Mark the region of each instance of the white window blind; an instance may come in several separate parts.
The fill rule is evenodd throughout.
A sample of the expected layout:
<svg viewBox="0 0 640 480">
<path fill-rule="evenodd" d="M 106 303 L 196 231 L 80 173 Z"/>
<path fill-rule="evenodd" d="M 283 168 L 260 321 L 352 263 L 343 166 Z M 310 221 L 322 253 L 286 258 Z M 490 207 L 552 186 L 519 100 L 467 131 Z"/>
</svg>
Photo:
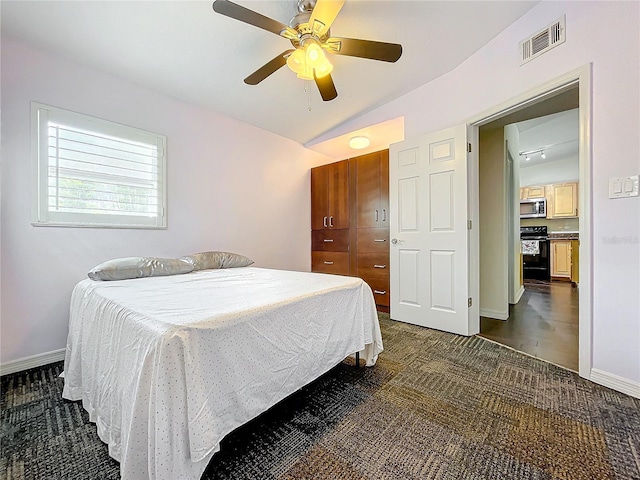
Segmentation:
<svg viewBox="0 0 640 480">
<path fill-rule="evenodd" d="M 61 225 L 154 228 L 166 228 L 165 205 L 165 151 L 166 137 L 130 127 L 40 104 L 33 104 L 32 108 L 37 156 L 38 183 L 35 218 L 34 223 L 40 225 Z"/>
</svg>

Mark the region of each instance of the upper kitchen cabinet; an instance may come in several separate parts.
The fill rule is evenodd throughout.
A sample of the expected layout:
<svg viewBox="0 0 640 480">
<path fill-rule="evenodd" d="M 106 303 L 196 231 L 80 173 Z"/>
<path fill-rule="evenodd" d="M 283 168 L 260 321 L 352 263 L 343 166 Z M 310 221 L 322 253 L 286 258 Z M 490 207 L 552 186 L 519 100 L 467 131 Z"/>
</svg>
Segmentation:
<svg viewBox="0 0 640 480">
<path fill-rule="evenodd" d="M 312 230 L 318 230 L 330 228 L 337 229 L 349 228 L 349 161 L 342 161 L 311 169 L 311 188 Z"/>
<path fill-rule="evenodd" d="M 547 218 L 561 218 L 578 217 L 578 182 L 555 184 L 547 186 Z"/>
<path fill-rule="evenodd" d="M 534 186 L 522 187 L 520 190 L 520 199 L 528 199 L 545 198 L 546 194 L 546 189 L 544 185 L 540 186 Z"/>
<path fill-rule="evenodd" d="M 355 190 L 357 211 L 356 212 L 356 228 L 387 228 L 389 224 L 389 150 L 385 150 L 360 156 L 352 159 L 352 165 L 355 165 Z"/>
</svg>

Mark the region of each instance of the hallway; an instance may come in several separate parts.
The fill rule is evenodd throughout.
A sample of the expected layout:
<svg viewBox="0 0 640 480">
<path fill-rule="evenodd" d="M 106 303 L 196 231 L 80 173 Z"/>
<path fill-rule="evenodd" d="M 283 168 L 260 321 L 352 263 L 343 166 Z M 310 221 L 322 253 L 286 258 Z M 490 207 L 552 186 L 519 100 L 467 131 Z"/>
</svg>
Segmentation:
<svg viewBox="0 0 640 480">
<path fill-rule="evenodd" d="M 578 289 L 569 282 L 547 282 L 525 281 L 525 291 L 517 305 L 510 305 L 510 317 L 505 321 L 481 317 L 480 336 L 489 339 L 571 370 L 578 372 Z"/>
</svg>

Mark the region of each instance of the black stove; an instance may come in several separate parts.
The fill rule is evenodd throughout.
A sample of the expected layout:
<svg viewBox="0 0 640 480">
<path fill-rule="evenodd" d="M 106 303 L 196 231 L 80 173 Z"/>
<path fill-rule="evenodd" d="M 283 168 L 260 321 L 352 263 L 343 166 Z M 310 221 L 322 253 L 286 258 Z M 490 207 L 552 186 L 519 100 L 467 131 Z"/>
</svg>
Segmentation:
<svg viewBox="0 0 640 480">
<path fill-rule="evenodd" d="M 520 232 L 521 236 L 523 259 L 523 279 L 550 280 L 550 243 L 548 237 L 547 226 L 522 226 Z"/>
</svg>

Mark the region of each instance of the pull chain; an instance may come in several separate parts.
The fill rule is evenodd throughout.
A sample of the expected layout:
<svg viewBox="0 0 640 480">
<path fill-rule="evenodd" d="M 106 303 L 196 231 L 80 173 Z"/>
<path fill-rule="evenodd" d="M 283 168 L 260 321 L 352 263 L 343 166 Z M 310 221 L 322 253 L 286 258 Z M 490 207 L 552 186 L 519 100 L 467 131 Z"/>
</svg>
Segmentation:
<svg viewBox="0 0 640 480">
<path fill-rule="evenodd" d="M 311 112 L 312 110 L 311 104 L 310 83 L 307 79 L 304 83 L 305 87 L 304 87 L 306 94 L 307 92 L 308 100 L 308 111 Z"/>
</svg>

